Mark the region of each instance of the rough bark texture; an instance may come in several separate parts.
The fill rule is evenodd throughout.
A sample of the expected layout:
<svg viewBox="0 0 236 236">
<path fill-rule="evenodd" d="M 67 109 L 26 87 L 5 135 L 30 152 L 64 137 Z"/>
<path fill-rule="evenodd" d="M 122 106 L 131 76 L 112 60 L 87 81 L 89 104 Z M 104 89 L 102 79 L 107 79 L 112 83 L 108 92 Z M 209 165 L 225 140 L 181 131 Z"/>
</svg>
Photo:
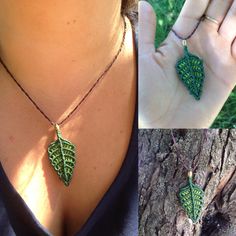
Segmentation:
<svg viewBox="0 0 236 236">
<path fill-rule="evenodd" d="M 187 236 L 195 235 L 208 236 L 236 236 L 236 130 L 205 130 L 206 138 L 201 141 L 204 135 L 202 130 L 174 130 L 173 132 L 178 144 L 174 145 L 170 130 L 139 130 L 139 191 L 140 209 L 139 216 L 140 230 L 139 228 L 140 235 L 151 236 L 159 235 L 164 236 L 186 235 Z M 194 174 L 194 183 L 202 187 L 205 192 L 205 202 L 200 220 L 197 224 L 193 224 L 187 217 L 179 202 L 178 196 L 179 188 L 185 186 L 187 182 L 187 172 L 180 160 L 190 164 L 192 160 L 198 161 Z M 176 155 L 179 151 L 182 155 Z M 198 156 L 199 150 L 201 151 Z"/>
</svg>

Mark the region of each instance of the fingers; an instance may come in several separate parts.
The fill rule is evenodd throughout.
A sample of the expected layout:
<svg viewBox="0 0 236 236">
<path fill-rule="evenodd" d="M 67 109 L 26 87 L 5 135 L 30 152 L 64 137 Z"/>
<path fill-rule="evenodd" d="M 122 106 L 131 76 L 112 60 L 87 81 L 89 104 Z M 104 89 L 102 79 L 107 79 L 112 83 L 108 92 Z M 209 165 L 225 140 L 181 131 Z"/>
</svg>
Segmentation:
<svg viewBox="0 0 236 236">
<path fill-rule="evenodd" d="M 193 31 L 196 26 L 196 25 L 199 20 L 204 14 L 207 8 L 210 1 L 211 0 L 186 0 L 179 17 L 178 18 L 173 28 L 182 38 L 187 37 Z"/>
<path fill-rule="evenodd" d="M 230 41 L 233 41 L 235 39 L 236 35 L 236 0 L 234 0 L 229 10 L 228 11 L 226 16 L 223 21 L 219 30 L 219 34 Z"/>
<path fill-rule="evenodd" d="M 140 53 L 145 54 L 143 53 L 155 52 L 155 46 L 154 46 L 156 27 L 156 16 L 154 11 L 152 7 L 148 2 L 144 1 L 140 1 L 139 4 L 139 49 Z"/>
<path fill-rule="evenodd" d="M 206 11 L 205 15 L 209 16 L 209 17 L 214 19 L 219 23 L 218 25 L 213 22 L 209 21 L 210 20 L 205 20 L 208 24 L 212 24 L 213 27 L 214 25 L 217 29 L 218 30 L 225 17 L 225 16 L 229 9 L 233 1 L 234 0 L 213 0 L 209 5 Z"/>
</svg>

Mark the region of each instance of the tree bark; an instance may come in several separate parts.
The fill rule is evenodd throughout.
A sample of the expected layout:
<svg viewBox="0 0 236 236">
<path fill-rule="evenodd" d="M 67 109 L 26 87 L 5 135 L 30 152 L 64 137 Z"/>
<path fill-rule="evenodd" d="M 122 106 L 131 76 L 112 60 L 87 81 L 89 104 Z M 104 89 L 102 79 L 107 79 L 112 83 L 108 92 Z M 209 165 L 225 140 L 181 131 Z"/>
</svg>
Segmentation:
<svg viewBox="0 0 236 236">
<path fill-rule="evenodd" d="M 139 130 L 139 200 L 140 204 L 139 213 L 139 229 L 140 235 L 151 236 L 173 236 L 177 235 L 186 236 L 196 235 L 207 236 L 236 236 L 236 130 L 205 130 L 205 134 L 203 130 L 172 130 L 176 141 L 175 145 L 173 141 L 170 130 Z M 204 204 L 201 217 L 198 223 L 194 224 L 189 220 L 180 204 L 178 196 L 179 189 L 187 184 L 187 171 L 184 167 L 182 162 L 187 164 L 193 161 L 198 162 L 194 171 L 194 183 L 202 187 L 205 192 Z"/>
</svg>

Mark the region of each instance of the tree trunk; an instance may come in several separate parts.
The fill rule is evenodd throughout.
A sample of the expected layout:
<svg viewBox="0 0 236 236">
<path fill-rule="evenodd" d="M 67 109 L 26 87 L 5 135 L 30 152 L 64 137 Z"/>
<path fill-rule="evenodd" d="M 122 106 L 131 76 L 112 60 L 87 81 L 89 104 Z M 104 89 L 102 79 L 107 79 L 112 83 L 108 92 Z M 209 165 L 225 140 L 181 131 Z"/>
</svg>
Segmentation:
<svg viewBox="0 0 236 236">
<path fill-rule="evenodd" d="M 206 236 L 236 236 L 236 130 L 204 130 L 184 130 L 172 130 L 177 144 L 174 144 L 170 130 L 139 130 L 139 198 L 140 206 L 139 215 L 140 235 L 151 236 L 174 236 L 178 235 L 185 236 L 197 235 Z M 184 167 L 182 161 L 187 165 L 193 161 L 198 162 L 194 171 L 193 179 L 195 184 L 199 185 L 205 191 L 204 204 L 201 216 L 199 222 L 194 224 L 189 220 L 180 204 L 178 196 L 179 188 L 185 186 L 187 182 L 187 171 Z"/>
</svg>

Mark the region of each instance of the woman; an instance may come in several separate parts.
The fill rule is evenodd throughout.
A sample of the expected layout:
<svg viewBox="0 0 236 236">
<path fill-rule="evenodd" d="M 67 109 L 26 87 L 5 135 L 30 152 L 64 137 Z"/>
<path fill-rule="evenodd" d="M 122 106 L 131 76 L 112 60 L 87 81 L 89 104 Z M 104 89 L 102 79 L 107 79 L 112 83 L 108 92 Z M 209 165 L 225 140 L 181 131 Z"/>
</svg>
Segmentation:
<svg viewBox="0 0 236 236">
<path fill-rule="evenodd" d="M 0 54 L 2 62 L 0 68 L 0 120 L 1 126 L 0 143 L 0 235 L 135 235 L 137 218 L 136 183 L 136 162 L 135 125 L 134 118 L 136 98 L 136 65 L 133 34 L 130 22 L 127 17 L 123 18 L 122 13 L 127 11 L 132 1 L 101 0 L 73 1 L 12 1 L 0 0 Z M 59 124 L 62 135 L 76 147 L 76 164 L 68 187 L 59 179 L 66 181 L 67 177 L 60 176 L 52 159 L 48 160 L 47 147 L 56 140 L 54 123 Z"/>
<path fill-rule="evenodd" d="M 139 112 L 140 128 L 209 128 L 219 112 L 236 84 L 236 20 L 235 16 L 236 0 L 227 0 L 223 1 L 217 0 L 212 1 L 208 0 L 200 1 L 196 1 L 186 0 L 183 8 L 172 30 L 163 44 L 156 51 L 154 47 L 154 41 L 156 26 L 156 17 L 152 7 L 146 2 L 140 1 L 140 38 L 139 77 L 140 81 L 139 88 Z M 183 46 L 180 38 L 187 38 L 187 45 L 191 53 L 203 59 L 205 70 L 205 77 L 201 97 L 198 101 L 191 96 L 181 80 L 178 78 L 175 67 L 177 62 L 183 55 Z"/>
</svg>

